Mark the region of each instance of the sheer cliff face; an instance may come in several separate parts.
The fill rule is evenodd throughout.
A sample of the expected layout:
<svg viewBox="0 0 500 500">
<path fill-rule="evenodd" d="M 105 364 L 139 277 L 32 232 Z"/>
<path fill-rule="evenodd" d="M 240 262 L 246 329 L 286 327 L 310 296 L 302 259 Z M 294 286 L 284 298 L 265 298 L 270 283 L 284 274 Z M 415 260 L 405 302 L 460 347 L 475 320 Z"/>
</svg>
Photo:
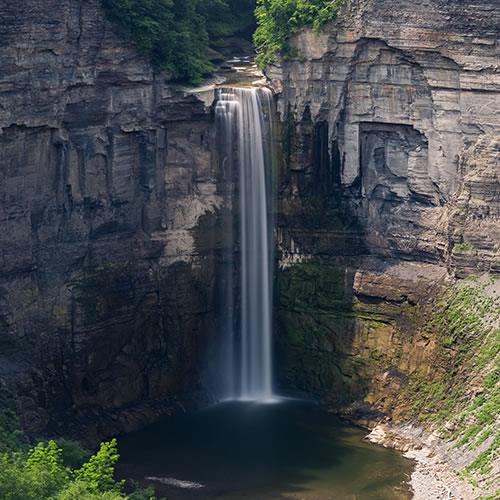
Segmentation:
<svg viewBox="0 0 500 500">
<path fill-rule="evenodd" d="M 90 433 L 95 421 L 103 423 L 96 433 L 126 431 L 167 410 L 164 403 L 198 389 L 201 360 L 215 324 L 223 240 L 226 185 L 210 158 L 212 119 L 202 102 L 177 90 L 106 23 L 98 0 L 27 0 L 0 3 L 0 391 L 5 380 L 16 392 L 25 429 L 38 432 L 68 421 Z M 280 264 L 278 283 L 278 350 L 280 381 L 326 398 L 338 407 L 365 398 L 388 412 L 406 377 L 418 370 L 431 373 L 436 337 L 418 325 L 424 307 L 456 276 L 499 269 L 500 214 L 499 159 L 500 151 L 499 12 L 496 0 L 464 1 L 349 0 L 336 23 L 317 36 L 306 30 L 293 39 L 301 57 L 269 68 L 283 124 L 283 150 L 278 221 Z"/>
<path fill-rule="evenodd" d="M 147 406 L 139 420 L 154 412 L 156 402 L 196 389 L 199 354 L 213 320 L 218 217 L 224 192 L 210 161 L 211 118 L 201 102 L 178 91 L 129 44 L 116 36 L 104 17 L 99 0 L 27 1 L 0 4 L 0 145 L 0 376 L 16 382 L 24 425 L 35 432 L 53 424 L 51 416 L 78 418 L 107 413 L 141 402 Z M 136 416 L 122 414 L 111 426 L 120 430 L 134 425 Z"/>
<path fill-rule="evenodd" d="M 374 391 L 383 394 L 373 381 L 382 373 L 411 372 L 418 363 L 425 364 L 432 341 L 411 334 L 415 327 L 411 312 L 416 304 L 424 305 L 443 290 L 451 277 L 490 271 L 498 273 L 500 258 L 500 80 L 498 72 L 500 12 L 497 1 L 434 1 L 350 0 L 343 9 L 337 22 L 317 35 L 306 29 L 294 37 L 292 44 L 299 53 L 297 60 L 282 60 L 267 72 L 278 94 L 279 109 L 283 123 L 285 159 L 282 174 L 279 227 L 281 257 L 279 330 L 285 381 L 345 403 Z"/>
</svg>

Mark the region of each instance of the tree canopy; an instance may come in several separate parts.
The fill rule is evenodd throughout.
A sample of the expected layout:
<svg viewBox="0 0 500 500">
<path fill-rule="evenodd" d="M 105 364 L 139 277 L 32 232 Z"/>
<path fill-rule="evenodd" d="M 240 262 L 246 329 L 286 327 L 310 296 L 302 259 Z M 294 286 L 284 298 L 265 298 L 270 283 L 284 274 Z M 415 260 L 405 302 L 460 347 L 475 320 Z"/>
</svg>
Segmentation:
<svg viewBox="0 0 500 500">
<path fill-rule="evenodd" d="M 195 83 L 212 71 L 213 67 L 208 58 L 208 48 L 218 37 L 251 31 L 255 21 L 253 15 L 256 0 L 101 0 L 110 19 L 119 27 L 123 34 L 134 39 L 140 48 L 150 54 L 153 62 L 159 67 L 172 73 L 175 79 Z"/>
<path fill-rule="evenodd" d="M 172 73 L 174 79 L 196 83 L 214 70 L 208 56 L 208 47 L 217 44 L 218 39 L 236 34 L 251 35 L 255 28 L 254 41 L 259 65 L 264 66 L 274 60 L 279 50 L 286 56 L 293 56 L 288 43 L 289 36 L 302 26 L 312 26 L 315 31 L 326 23 L 335 20 L 339 7 L 345 0 L 101 0 L 109 17 L 120 29 L 123 34 L 134 39 L 140 48 L 150 54 L 152 61 L 159 67 Z"/>
<path fill-rule="evenodd" d="M 116 440 L 102 443 L 98 452 L 87 459 L 86 452 L 75 443 L 63 440 L 59 443 L 53 440 L 39 443 L 34 447 L 27 450 L 20 449 L 0 454 L 0 498 L 7 500 L 38 500 L 42 499 L 65 500 L 81 499 L 88 500 L 145 500 L 154 498 L 154 490 L 137 490 L 128 495 L 124 493 L 124 481 L 115 481 L 114 476 L 115 465 L 119 457 Z M 88 460 L 82 464 L 66 460 L 69 454 L 74 461 L 77 447 L 81 460 Z"/>
<path fill-rule="evenodd" d="M 254 42 L 257 52 L 257 62 L 261 67 L 274 61 L 279 50 L 286 56 L 293 55 L 288 44 L 289 36 L 303 26 L 312 26 L 314 30 L 319 30 L 324 24 L 335 20 L 339 9 L 344 0 L 257 0 L 256 16 L 258 27 L 254 37 Z"/>
</svg>

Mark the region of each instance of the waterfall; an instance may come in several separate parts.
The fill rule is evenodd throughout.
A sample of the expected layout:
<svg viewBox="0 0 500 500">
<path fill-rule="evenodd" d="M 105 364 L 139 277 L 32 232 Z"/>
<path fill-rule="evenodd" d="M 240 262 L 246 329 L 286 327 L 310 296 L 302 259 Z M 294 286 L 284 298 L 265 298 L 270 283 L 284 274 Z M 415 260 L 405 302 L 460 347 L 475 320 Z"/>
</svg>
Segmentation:
<svg viewBox="0 0 500 500">
<path fill-rule="evenodd" d="M 234 280 L 229 275 L 225 285 L 232 288 L 226 295 L 226 316 L 222 375 L 224 380 L 221 390 L 223 399 L 267 400 L 273 397 L 272 376 L 272 237 L 271 192 L 272 150 L 272 93 L 266 88 L 233 88 L 219 90 L 216 107 L 217 145 L 219 160 L 225 176 L 235 180 L 233 207 L 238 225 L 238 235 L 237 286 L 232 286 Z M 239 309 L 239 316 L 233 317 L 233 311 Z"/>
</svg>

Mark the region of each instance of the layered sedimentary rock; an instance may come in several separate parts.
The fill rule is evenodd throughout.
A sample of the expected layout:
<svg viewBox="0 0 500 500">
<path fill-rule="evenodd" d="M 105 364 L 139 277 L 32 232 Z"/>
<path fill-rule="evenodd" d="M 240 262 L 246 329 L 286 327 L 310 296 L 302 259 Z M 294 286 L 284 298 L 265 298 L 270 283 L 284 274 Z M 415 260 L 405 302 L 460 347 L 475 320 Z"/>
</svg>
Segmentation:
<svg viewBox="0 0 500 500">
<path fill-rule="evenodd" d="M 0 375 L 17 391 L 19 408 L 26 431 L 56 430 L 61 421 L 72 421 L 75 427 L 93 419 L 107 422 L 101 433 L 128 429 L 162 411 L 162 403 L 198 389 L 201 354 L 214 320 L 217 251 L 223 239 L 217 237 L 225 186 L 210 162 L 211 118 L 203 103 L 173 87 L 166 74 L 156 71 L 131 43 L 118 37 L 104 16 L 98 0 L 3 2 L 0 8 L 0 258 Z M 144 408 L 137 414 L 123 411 L 140 403 Z"/>
<path fill-rule="evenodd" d="M 336 21 L 317 34 L 304 29 L 290 40 L 298 55 L 296 60 L 281 59 L 267 70 L 278 95 L 278 109 L 282 120 L 284 161 L 282 165 L 278 217 L 279 270 L 277 288 L 277 336 L 278 376 L 282 386 L 313 394 L 362 425 L 371 426 L 381 422 L 403 425 L 392 434 L 410 434 L 404 449 L 414 446 L 433 454 L 451 470 L 476 479 L 474 496 L 495 495 L 495 478 L 498 474 L 498 376 L 500 225 L 499 209 L 500 197 L 500 9 L 497 2 L 433 0 L 419 3 L 403 0 L 347 0 Z M 436 498 L 423 486 L 419 498 Z M 460 488 L 450 495 L 469 498 Z"/>
<path fill-rule="evenodd" d="M 497 2 L 435 0 L 431 2 L 353 0 L 345 3 L 337 21 L 318 34 L 303 29 L 291 42 L 299 56 L 294 60 L 282 59 L 267 71 L 278 94 L 278 107 L 283 124 L 284 151 L 279 218 L 280 273 L 279 340 L 284 383 L 320 394 L 337 406 L 365 397 L 376 402 L 387 396 L 376 380 L 384 374 L 404 378 L 429 358 L 433 340 L 416 336 L 417 307 L 427 307 L 455 278 L 485 272 L 497 273 L 500 254 L 499 194 L 500 76 L 498 69 L 500 12 Z"/>
</svg>

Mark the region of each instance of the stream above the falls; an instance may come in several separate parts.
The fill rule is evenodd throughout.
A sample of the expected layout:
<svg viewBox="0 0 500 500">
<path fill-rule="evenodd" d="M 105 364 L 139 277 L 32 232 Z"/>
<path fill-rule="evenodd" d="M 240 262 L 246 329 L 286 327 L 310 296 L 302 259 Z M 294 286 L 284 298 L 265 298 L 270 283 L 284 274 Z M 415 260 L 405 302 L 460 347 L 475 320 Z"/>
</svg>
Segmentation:
<svg viewBox="0 0 500 500">
<path fill-rule="evenodd" d="M 154 486 L 158 495 L 170 499 L 276 499 L 395 500 L 412 498 L 407 483 L 414 464 L 394 451 L 371 444 L 364 440 L 365 432 L 342 422 L 313 403 L 290 400 L 271 404 L 233 402 L 220 404 L 197 412 L 169 417 L 141 431 L 122 436 L 119 440 L 121 458 L 118 473 L 120 477 L 132 478 L 145 484 Z"/>
</svg>

